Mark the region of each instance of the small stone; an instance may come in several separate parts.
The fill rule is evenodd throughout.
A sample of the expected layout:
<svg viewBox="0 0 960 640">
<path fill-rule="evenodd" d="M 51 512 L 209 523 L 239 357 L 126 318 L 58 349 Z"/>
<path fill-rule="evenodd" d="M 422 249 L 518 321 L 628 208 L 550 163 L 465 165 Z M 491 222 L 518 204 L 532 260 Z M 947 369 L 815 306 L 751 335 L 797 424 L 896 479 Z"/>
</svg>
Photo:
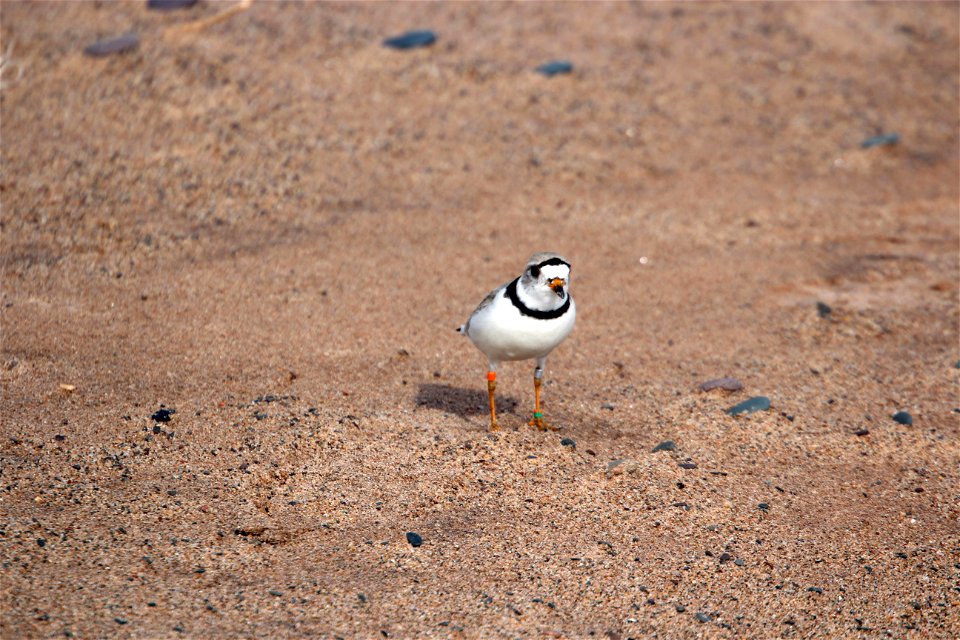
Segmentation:
<svg viewBox="0 0 960 640">
<path fill-rule="evenodd" d="M 116 623 L 120 625 L 124 625 L 128 624 L 128 620 L 125 619 L 120 617 L 116 617 L 115 619 L 114 617 L 115 624 Z"/>
<path fill-rule="evenodd" d="M 733 416 L 737 416 L 755 413 L 753 412 L 768 410 L 771 405 L 769 398 L 762 396 L 757 396 L 744 401 L 728 409 L 727 413 Z"/>
<path fill-rule="evenodd" d="M 677 465 L 683 469 L 690 470 L 698 468 L 698 466 L 695 462 L 691 461 L 684 461 L 686 462 L 681 462 Z"/>
<path fill-rule="evenodd" d="M 913 425 L 913 420 L 912 415 L 905 411 L 900 411 L 892 415 L 893 420 L 898 423 L 904 425 Z"/>
<path fill-rule="evenodd" d="M 765 512 L 768 512 L 770 508 L 769 504 L 765 503 L 759 503 L 758 506 L 759 509 Z"/>
<path fill-rule="evenodd" d="M 46 540 L 43 538 L 38 538 L 36 542 L 38 546 L 42 548 L 46 546 Z"/>
<path fill-rule="evenodd" d="M 706 381 L 699 385 L 700 390 L 705 392 L 717 389 L 729 391 L 737 391 L 743 389 L 743 383 L 737 379 L 732 377 L 723 377 Z"/>
<path fill-rule="evenodd" d="M 671 452 L 676 450 L 676 445 L 674 441 L 670 440 L 667 440 L 660 443 L 653 448 L 652 452 L 666 451 Z"/>
<path fill-rule="evenodd" d="M 744 566 L 745 562 L 743 559 L 739 558 L 738 558 L 734 560 L 734 564 L 737 566 Z"/>
<path fill-rule="evenodd" d="M 696 612 L 695 616 L 694 616 L 697 621 L 701 623 L 707 623 L 712 621 L 712 618 L 707 614 L 703 612 Z"/>
<path fill-rule="evenodd" d="M 55 441 L 60 442 L 61 442 L 65 441 L 66 437 L 66 436 L 62 434 L 58 434 L 54 436 Z"/>
<path fill-rule="evenodd" d="M 563 438 L 560 443 L 563 446 L 568 446 L 575 449 L 576 447 L 576 441 L 570 438 Z"/>
<path fill-rule="evenodd" d="M 170 11 L 180 9 L 189 8 L 193 6 L 197 3 L 197 0 L 148 0 L 147 7 L 149 9 L 161 11 Z"/>
<path fill-rule="evenodd" d="M 824 302 L 819 301 L 816 303 L 816 307 L 819 317 L 824 318 L 828 317 L 832 312 L 832 308 Z"/>
<path fill-rule="evenodd" d="M 821 594 L 823 593 L 823 589 L 819 587 L 815 586 L 812 586 L 807 589 L 808 592 L 818 593 L 816 594 Z"/>
<path fill-rule="evenodd" d="M 869 435 L 870 431 L 866 428 L 861 428 L 854 432 L 854 435 L 861 437 L 864 436 Z"/>
<path fill-rule="evenodd" d="M 280 591 L 275 589 L 271 589 L 268 593 L 272 596 L 276 597 L 280 597 L 284 594 Z"/>
<path fill-rule="evenodd" d="M 732 559 L 732 556 L 728 553 L 725 552 L 720 555 L 719 560 L 721 564 L 728 562 Z"/>
<path fill-rule="evenodd" d="M 357 596 L 358 600 L 362 603 L 366 603 L 367 601 L 367 597 L 366 595 L 362 593 L 358 593 Z"/>
<path fill-rule="evenodd" d="M 877 146 L 896 145 L 900 139 L 899 133 L 891 132 L 870 137 L 861 142 L 861 148 L 867 149 Z"/>
<path fill-rule="evenodd" d="M 607 477 L 610 477 L 623 474 L 632 474 L 638 469 L 638 463 L 634 460 L 625 458 L 612 461 L 608 463 L 606 471 Z"/>
<path fill-rule="evenodd" d="M 615 405 L 611 403 L 604 403 L 601 405 L 601 409 L 606 410 L 612 411 L 615 409 Z"/>
<path fill-rule="evenodd" d="M 572 73 L 573 65 L 571 62 L 564 60 L 555 60 L 546 63 L 536 68 L 537 72 L 549 77 L 556 75 Z"/>
<path fill-rule="evenodd" d="M 139 43 L 139 37 L 133 33 L 129 33 L 120 36 L 101 40 L 87 46 L 84 50 L 85 54 L 92 57 L 104 57 L 113 54 L 122 53 L 133 49 L 137 47 Z"/>
<path fill-rule="evenodd" d="M 172 415 L 176 413 L 175 409 L 162 408 L 157 411 L 151 415 L 151 419 L 157 422 L 161 422 L 163 423 L 170 422 Z M 157 433 L 156 429 L 154 433 Z"/>
<path fill-rule="evenodd" d="M 686 611 L 686 610 L 685 606 L 681 605 L 676 605 L 676 607 L 675 608 L 678 613 L 682 613 Z"/>
<path fill-rule="evenodd" d="M 383 41 L 383 45 L 387 47 L 402 50 L 429 46 L 435 43 L 437 38 L 435 32 L 428 30 L 417 30 L 407 32 L 399 36 L 388 38 Z"/>
<path fill-rule="evenodd" d="M 406 532 L 406 539 L 410 545 L 416 548 L 421 546 L 423 542 L 422 537 L 418 534 L 414 532 Z"/>
<path fill-rule="evenodd" d="M 268 417 L 268 414 L 267 414 L 263 412 L 257 412 L 254 414 L 254 418 L 258 421 L 260 421 Z"/>
</svg>

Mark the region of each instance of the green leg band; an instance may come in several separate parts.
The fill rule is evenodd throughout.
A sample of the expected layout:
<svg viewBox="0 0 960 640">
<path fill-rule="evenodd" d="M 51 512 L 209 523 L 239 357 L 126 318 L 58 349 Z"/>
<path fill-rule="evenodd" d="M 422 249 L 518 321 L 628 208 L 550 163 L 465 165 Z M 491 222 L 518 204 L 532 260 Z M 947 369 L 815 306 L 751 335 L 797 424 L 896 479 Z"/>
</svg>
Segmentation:
<svg viewBox="0 0 960 640">
<path fill-rule="evenodd" d="M 542 418 L 543 416 L 542 412 L 538 411 L 535 411 L 533 415 L 535 419 L 536 418 Z"/>
</svg>

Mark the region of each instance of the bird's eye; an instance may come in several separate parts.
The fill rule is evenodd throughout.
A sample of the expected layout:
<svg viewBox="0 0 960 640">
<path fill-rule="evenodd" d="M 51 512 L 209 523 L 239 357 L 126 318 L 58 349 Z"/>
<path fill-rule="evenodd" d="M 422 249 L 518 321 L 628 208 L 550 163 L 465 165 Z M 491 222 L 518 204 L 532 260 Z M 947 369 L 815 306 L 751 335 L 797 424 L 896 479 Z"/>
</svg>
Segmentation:
<svg viewBox="0 0 960 640">
<path fill-rule="evenodd" d="M 529 272 L 530 276 L 534 278 L 538 278 L 540 274 L 540 269 L 538 266 L 534 265 L 529 268 Z"/>
</svg>

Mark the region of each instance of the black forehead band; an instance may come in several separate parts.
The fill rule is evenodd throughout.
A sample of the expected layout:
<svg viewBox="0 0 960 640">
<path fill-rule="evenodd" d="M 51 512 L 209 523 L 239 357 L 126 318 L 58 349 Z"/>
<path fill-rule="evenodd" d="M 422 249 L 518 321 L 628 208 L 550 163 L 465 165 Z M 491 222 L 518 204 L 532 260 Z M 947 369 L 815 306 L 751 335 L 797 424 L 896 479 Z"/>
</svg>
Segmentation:
<svg viewBox="0 0 960 640">
<path fill-rule="evenodd" d="M 570 264 L 564 260 L 558 257 L 554 257 L 541 262 L 537 266 L 538 268 L 542 268 L 546 266 L 555 265 L 564 265 L 570 268 Z"/>
</svg>

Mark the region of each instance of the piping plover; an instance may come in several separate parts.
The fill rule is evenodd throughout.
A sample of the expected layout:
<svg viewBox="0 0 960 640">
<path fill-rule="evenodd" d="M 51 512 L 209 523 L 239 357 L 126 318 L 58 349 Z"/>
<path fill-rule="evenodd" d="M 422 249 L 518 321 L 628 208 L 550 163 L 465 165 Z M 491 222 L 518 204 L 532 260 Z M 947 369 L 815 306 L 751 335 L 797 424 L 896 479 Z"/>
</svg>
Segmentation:
<svg viewBox="0 0 960 640">
<path fill-rule="evenodd" d="M 464 325 L 457 330 L 467 336 L 488 359 L 489 367 L 487 376 L 491 418 L 491 431 L 498 430 L 494 397 L 496 386 L 496 371 L 502 361 L 537 359 L 534 372 L 535 406 L 533 418 L 528 424 L 541 430 L 554 429 L 544 421 L 540 405 L 541 387 L 546 358 L 570 333 L 575 323 L 576 307 L 569 293 L 570 265 L 560 254 L 546 252 L 533 255 L 520 276 L 490 293 L 478 306 Z"/>
</svg>

